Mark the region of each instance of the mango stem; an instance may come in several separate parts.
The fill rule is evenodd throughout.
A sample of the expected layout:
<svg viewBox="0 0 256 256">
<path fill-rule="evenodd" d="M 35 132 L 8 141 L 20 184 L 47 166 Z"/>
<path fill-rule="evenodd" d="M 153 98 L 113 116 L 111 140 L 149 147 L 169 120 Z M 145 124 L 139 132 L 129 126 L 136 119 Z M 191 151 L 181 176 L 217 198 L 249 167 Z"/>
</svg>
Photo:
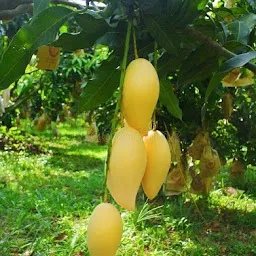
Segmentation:
<svg viewBox="0 0 256 256">
<path fill-rule="evenodd" d="M 135 59 L 138 59 L 139 58 L 138 53 L 137 46 L 136 37 L 136 33 L 134 25 L 133 28 L 133 39 L 134 53 Z"/>
<path fill-rule="evenodd" d="M 154 66 L 157 73 L 158 56 L 158 45 L 156 41 L 154 43 Z M 156 122 L 156 107 L 153 114 L 153 131 L 156 131 L 157 127 Z"/>
<path fill-rule="evenodd" d="M 105 172 L 104 187 L 104 202 L 108 202 L 108 198 L 107 179 L 109 168 L 109 163 L 112 146 L 112 140 L 114 136 L 118 122 L 118 114 L 121 106 L 122 98 L 122 94 L 124 81 L 126 68 L 127 66 L 127 62 L 129 49 L 132 24 L 130 20 L 128 23 L 126 36 L 124 54 L 121 66 L 121 73 L 119 87 L 119 92 L 117 101 L 114 115 L 114 119 L 112 120 L 111 131 L 109 138 L 108 145 L 107 156 L 105 164 L 105 169 L 104 174 Z"/>
</svg>

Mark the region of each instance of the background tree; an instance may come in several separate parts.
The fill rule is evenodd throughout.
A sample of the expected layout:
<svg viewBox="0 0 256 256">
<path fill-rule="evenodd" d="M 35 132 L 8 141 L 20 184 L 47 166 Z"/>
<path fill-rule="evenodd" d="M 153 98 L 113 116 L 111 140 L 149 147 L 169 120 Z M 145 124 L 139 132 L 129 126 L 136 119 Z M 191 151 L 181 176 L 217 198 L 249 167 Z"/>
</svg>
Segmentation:
<svg viewBox="0 0 256 256">
<path fill-rule="evenodd" d="M 229 158 L 236 157 L 242 158 L 248 163 L 255 164 L 254 154 L 255 150 L 253 122 L 254 118 L 255 108 L 253 101 L 255 90 L 253 86 L 241 88 L 242 82 L 235 82 L 240 79 L 247 80 L 247 84 L 254 83 L 253 74 L 256 70 L 252 60 L 256 57 L 254 50 L 256 15 L 254 1 L 207 1 L 203 0 L 191 1 L 120 1 L 103 1 L 105 7 L 100 9 L 94 4 L 85 3 L 84 7 L 67 1 L 62 1 L 67 7 L 55 5 L 61 1 L 44 1 L 45 5 L 40 5 L 38 1 L 34 1 L 34 15 L 30 22 L 21 28 L 14 37 L 8 48 L 3 55 L 0 65 L 0 80 L 2 89 L 6 88 L 16 81 L 22 76 L 31 57 L 41 45 L 47 44 L 60 47 L 66 52 L 71 52 L 80 49 L 91 49 L 96 45 L 107 45 L 112 53 L 109 58 L 103 62 L 94 75 L 89 76 L 80 96 L 75 101 L 75 111 L 83 112 L 96 109 L 102 104 L 107 108 L 107 104 L 115 104 L 110 100 L 117 88 L 120 72 L 118 68 L 122 56 L 127 20 L 132 20 L 139 56 L 153 60 L 154 45 L 157 41 L 158 69 L 161 85 L 160 101 L 156 111 L 159 128 L 164 129 L 165 124 L 170 131 L 174 129 L 179 131 L 184 149 L 189 145 L 194 137 L 198 127 L 209 130 L 212 135 L 213 143 L 222 155 Z M 228 122 L 223 120 L 222 99 L 228 91 L 226 87 L 221 86 L 222 79 L 228 74 L 236 74 L 231 72 L 239 67 L 236 79 L 227 78 L 233 87 L 229 91 L 233 98 L 233 107 L 234 111 Z M 134 44 L 130 44 L 129 60 L 133 59 Z M 104 116 L 104 108 L 100 108 L 96 117 Z M 12 6 L 20 6 L 15 0 Z M 100 126 L 105 122 L 110 123 L 107 117 Z M 8 5 L 1 5 L 5 8 L 12 8 Z M 63 74 L 60 67 L 57 73 Z"/>
</svg>

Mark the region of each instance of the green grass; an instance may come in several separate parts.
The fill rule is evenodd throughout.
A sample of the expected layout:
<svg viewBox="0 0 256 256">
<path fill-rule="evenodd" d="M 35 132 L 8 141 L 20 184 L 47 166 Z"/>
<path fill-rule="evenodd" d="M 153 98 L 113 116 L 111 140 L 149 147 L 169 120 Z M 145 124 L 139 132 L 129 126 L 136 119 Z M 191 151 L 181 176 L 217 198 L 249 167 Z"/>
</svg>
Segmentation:
<svg viewBox="0 0 256 256">
<path fill-rule="evenodd" d="M 102 201 L 104 160 L 106 155 L 106 147 L 83 141 L 86 131 L 79 122 L 76 128 L 71 128 L 67 125 L 61 125 L 59 138 L 52 138 L 51 131 L 38 133 L 27 127 L 33 141 L 49 151 L 47 154 L 34 155 L 23 152 L 0 152 L 0 255 L 51 255 L 61 256 L 70 255 L 88 255 L 86 243 L 86 229 L 89 217 L 94 207 Z M 132 213 L 119 208 L 122 214 L 124 226 L 123 238 L 118 251 L 117 256 L 153 255 L 157 256 L 182 255 L 234 255 L 256 255 L 256 170 L 252 168 L 247 170 L 244 189 L 245 193 L 234 196 L 225 193 L 225 187 L 230 186 L 226 167 L 217 178 L 215 188 L 208 199 L 200 198 L 186 193 L 179 197 L 165 198 L 161 194 L 152 202 L 147 202 L 141 190 L 137 199 L 138 204 L 136 212 Z M 204 220 L 202 220 L 193 200 L 195 200 Z"/>
</svg>

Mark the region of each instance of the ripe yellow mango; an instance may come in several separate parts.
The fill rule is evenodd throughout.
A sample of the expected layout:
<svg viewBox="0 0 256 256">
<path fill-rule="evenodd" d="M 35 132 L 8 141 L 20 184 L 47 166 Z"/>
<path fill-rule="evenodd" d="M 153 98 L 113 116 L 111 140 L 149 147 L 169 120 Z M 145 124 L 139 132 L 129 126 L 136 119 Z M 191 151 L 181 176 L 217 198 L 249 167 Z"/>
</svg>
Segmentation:
<svg viewBox="0 0 256 256">
<path fill-rule="evenodd" d="M 112 204 L 106 203 L 100 203 L 94 210 L 89 220 L 87 231 L 87 245 L 91 256 L 115 256 L 117 249 L 122 237 L 122 220 L 119 212 Z"/>
<path fill-rule="evenodd" d="M 152 64 L 148 60 L 140 58 L 131 62 L 128 66 L 126 71 L 123 89 L 122 106 L 122 110 L 124 117 L 129 125 L 139 131 L 143 135 L 147 135 L 147 133 L 151 128 L 151 118 L 159 97 L 159 79 L 156 71 Z"/>
<path fill-rule="evenodd" d="M 147 155 L 147 164 L 145 174 L 143 178 L 142 183 L 143 189 L 147 197 L 151 200 L 155 198 L 159 191 L 167 175 L 170 168 L 171 162 L 171 155 L 169 146 L 168 142 L 163 134 L 159 131 L 154 131 L 152 130 L 148 132 L 148 135 L 143 138 L 146 149 Z"/>
<path fill-rule="evenodd" d="M 128 126 L 125 126 L 117 131 L 113 139 L 112 144 L 107 181 L 108 188 L 112 196 L 117 203 L 124 208 L 128 210 L 135 211 L 135 206 L 136 196 L 140 186 L 143 177 L 145 172 L 146 164 L 146 150 L 143 142 L 143 138 L 140 133 L 136 130 Z"/>
</svg>

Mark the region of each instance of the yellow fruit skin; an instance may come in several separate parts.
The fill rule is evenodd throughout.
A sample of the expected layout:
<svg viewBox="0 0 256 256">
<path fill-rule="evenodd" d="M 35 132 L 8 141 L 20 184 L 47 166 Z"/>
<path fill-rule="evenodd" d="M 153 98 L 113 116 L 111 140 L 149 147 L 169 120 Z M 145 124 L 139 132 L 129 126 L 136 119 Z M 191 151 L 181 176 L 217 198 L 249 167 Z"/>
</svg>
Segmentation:
<svg viewBox="0 0 256 256">
<path fill-rule="evenodd" d="M 138 131 L 128 126 L 126 126 L 118 130 L 113 139 L 110 159 L 109 166 L 107 181 L 108 188 L 112 196 L 117 203 L 124 208 L 128 210 L 135 211 L 135 204 L 136 196 L 140 186 L 143 177 L 145 172 L 146 164 L 146 150 L 143 142 L 143 138 Z"/>
<path fill-rule="evenodd" d="M 139 131 L 143 135 L 147 135 L 147 133 L 151 128 L 151 118 L 159 97 L 159 81 L 157 73 L 155 69 L 151 63 L 147 59 L 140 58 L 131 62 L 127 68 L 124 81 L 122 103 L 122 109 L 124 117 L 129 125 Z"/>
<path fill-rule="evenodd" d="M 159 131 L 152 131 L 152 130 L 148 132 L 148 136 L 144 137 L 144 143 L 146 148 L 147 156 L 147 165 L 145 173 L 142 182 L 143 189 L 147 197 L 151 200 L 156 197 L 167 175 L 170 168 L 171 162 L 171 155 L 169 146 L 168 142 L 163 134 Z"/>
<path fill-rule="evenodd" d="M 122 237 L 123 228 L 122 224 L 122 220 L 119 212 L 112 204 L 106 203 L 100 203 L 94 210 L 90 218 L 87 229 L 87 245 L 91 256 L 115 256 L 117 250 Z"/>
</svg>

